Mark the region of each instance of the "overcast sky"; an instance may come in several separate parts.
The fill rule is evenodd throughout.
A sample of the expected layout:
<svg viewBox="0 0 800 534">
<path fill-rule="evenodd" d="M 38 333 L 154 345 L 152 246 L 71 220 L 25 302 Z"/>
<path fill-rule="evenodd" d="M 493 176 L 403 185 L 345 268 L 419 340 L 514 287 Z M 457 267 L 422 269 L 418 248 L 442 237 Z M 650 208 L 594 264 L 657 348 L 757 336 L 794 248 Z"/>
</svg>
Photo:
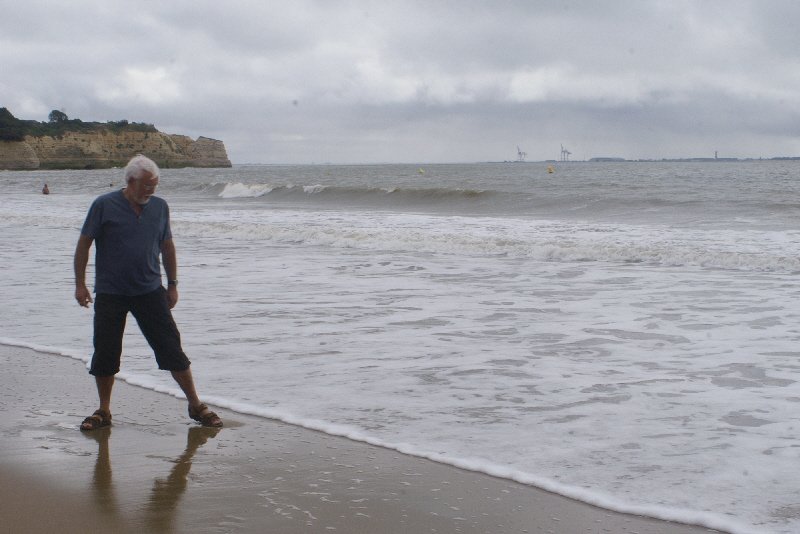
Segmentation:
<svg viewBox="0 0 800 534">
<path fill-rule="evenodd" d="M 85 121 L 126 120 L 151 123 L 164 132 L 223 139 L 233 163 L 473 162 L 515 160 L 518 145 L 530 160 L 558 159 L 562 143 L 575 160 L 611 155 L 631 159 L 674 157 L 749 157 L 800 156 L 800 1 L 609 0 L 579 1 L 426 0 L 161 1 L 71 0 L 67 2 L 0 0 L 0 104 L 19 118 L 45 121 L 53 108 Z"/>
</svg>

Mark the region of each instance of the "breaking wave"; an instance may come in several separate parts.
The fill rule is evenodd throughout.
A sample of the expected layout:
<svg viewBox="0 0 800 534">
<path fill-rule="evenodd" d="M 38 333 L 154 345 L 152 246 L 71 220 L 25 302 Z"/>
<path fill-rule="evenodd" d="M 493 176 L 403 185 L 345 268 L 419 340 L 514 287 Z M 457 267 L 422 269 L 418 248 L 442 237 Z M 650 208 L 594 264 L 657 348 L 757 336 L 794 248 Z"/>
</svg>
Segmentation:
<svg viewBox="0 0 800 534">
<path fill-rule="evenodd" d="M 319 202 L 334 201 L 339 205 L 361 204 L 366 205 L 423 205 L 427 204 L 446 205 L 450 203 L 461 204 L 465 202 L 476 203 L 494 196 L 497 192 L 471 189 L 387 187 L 354 187 L 317 184 L 307 185 L 292 185 L 227 183 L 225 184 L 215 184 L 214 188 L 219 190 L 218 197 L 226 199 L 245 198 L 254 198 L 268 196 L 270 200 L 281 201 L 315 201 Z"/>
</svg>

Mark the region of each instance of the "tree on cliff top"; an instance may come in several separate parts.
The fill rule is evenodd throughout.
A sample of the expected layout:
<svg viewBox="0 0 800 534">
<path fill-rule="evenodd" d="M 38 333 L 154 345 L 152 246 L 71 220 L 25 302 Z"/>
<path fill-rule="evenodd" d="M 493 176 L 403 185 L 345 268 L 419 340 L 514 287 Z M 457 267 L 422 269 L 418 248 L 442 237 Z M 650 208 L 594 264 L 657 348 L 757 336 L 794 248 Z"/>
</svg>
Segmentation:
<svg viewBox="0 0 800 534">
<path fill-rule="evenodd" d="M 0 110 L 0 141 L 20 141 L 24 139 L 24 127 L 23 122 L 18 119 L 6 108 L 3 106 Z"/>
<path fill-rule="evenodd" d="M 48 117 L 50 123 L 64 123 L 69 120 L 67 114 L 59 110 L 52 110 Z"/>
</svg>

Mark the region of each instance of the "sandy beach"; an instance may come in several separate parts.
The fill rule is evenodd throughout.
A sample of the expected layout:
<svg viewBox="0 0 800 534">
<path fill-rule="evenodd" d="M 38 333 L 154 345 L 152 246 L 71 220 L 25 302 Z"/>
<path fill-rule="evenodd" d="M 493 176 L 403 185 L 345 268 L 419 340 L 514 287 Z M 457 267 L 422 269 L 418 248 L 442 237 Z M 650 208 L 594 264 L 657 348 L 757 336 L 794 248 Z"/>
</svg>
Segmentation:
<svg viewBox="0 0 800 534">
<path fill-rule="evenodd" d="M 0 395 L 0 533 L 152 532 L 157 533 L 535 533 L 595 533 L 690 534 L 713 530 L 611 512 L 524 485 L 277 422 L 218 410 L 226 425 L 222 430 L 200 428 L 185 416 L 185 401 L 117 381 L 113 397 L 114 426 L 90 433 L 78 432 L 78 423 L 96 407 L 94 385 L 82 362 L 20 348 L 0 346 L 0 360 L 4 370 Z"/>
</svg>

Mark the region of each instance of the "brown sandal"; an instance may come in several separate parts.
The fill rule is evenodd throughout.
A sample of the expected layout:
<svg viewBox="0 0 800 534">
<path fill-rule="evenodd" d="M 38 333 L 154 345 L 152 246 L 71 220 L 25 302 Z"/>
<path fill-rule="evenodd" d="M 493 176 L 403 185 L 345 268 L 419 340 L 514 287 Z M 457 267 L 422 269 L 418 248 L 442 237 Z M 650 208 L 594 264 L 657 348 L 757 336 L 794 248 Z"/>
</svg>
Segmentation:
<svg viewBox="0 0 800 534">
<path fill-rule="evenodd" d="M 188 412 L 190 418 L 201 423 L 202 426 L 209 427 L 222 427 L 223 423 L 217 414 L 209 409 L 207 405 L 201 404 L 194 408 L 189 407 Z"/>
<path fill-rule="evenodd" d="M 111 414 L 101 409 L 97 409 L 91 416 L 85 418 L 80 426 L 80 430 L 85 431 L 90 431 L 105 427 L 110 426 L 112 417 Z"/>
</svg>

